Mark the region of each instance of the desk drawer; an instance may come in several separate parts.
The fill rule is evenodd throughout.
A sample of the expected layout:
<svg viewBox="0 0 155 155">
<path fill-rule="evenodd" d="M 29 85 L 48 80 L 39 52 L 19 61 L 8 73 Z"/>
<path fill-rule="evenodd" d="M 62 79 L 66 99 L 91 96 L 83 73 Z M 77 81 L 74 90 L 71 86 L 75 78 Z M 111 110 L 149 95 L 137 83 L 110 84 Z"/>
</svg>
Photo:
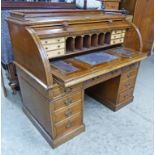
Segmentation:
<svg viewBox="0 0 155 155">
<path fill-rule="evenodd" d="M 65 88 L 59 85 L 57 85 L 53 90 L 53 97 L 59 97 L 63 95 L 67 95 L 78 90 L 81 91 L 82 87 L 81 89 L 81 85 L 73 85 L 75 86 Z"/>
<path fill-rule="evenodd" d="M 136 78 L 134 77 L 128 80 L 124 81 L 123 80 L 120 84 L 120 90 L 119 88 L 120 92 L 122 92 L 131 88 L 134 87 Z"/>
<path fill-rule="evenodd" d="M 42 39 L 41 42 L 43 45 L 51 44 L 55 44 L 65 42 L 65 38 L 63 37 L 59 38 L 52 38 L 46 39 Z"/>
<path fill-rule="evenodd" d="M 73 116 L 74 114 L 79 113 L 80 113 L 82 109 L 81 110 L 82 105 L 81 107 L 81 101 L 77 101 L 77 102 L 69 106 L 62 109 L 58 110 L 54 112 L 54 119 L 55 123 L 59 122 L 65 119 Z"/>
<path fill-rule="evenodd" d="M 124 42 L 124 38 L 121 38 L 117 39 L 111 40 L 110 44 L 112 45 L 117 44 L 123 43 Z"/>
<path fill-rule="evenodd" d="M 127 31 L 125 30 L 113 30 L 112 32 L 112 36 L 114 34 L 125 33 Z"/>
<path fill-rule="evenodd" d="M 57 110 L 61 108 L 69 106 L 77 101 L 82 101 L 82 93 L 80 90 L 79 92 L 73 93 L 70 95 L 68 95 L 61 99 L 59 99 L 55 101 L 54 102 L 54 110 Z"/>
<path fill-rule="evenodd" d="M 119 95 L 118 102 L 121 103 L 129 99 L 133 96 L 133 92 L 134 88 L 131 88 L 125 91 Z"/>
<path fill-rule="evenodd" d="M 120 33 L 122 34 L 117 34 L 111 35 L 111 39 L 113 39 L 124 38 L 125 34 L 126 33 Z"/>
<path fill-rule="evenodd" d="M 128 80 L 132 78 L 135 78 L 137 75 L 137 69 L 134 69 L 127 71 L 123 73 L 122 72 L 121 80 Z"/>
<path fill-rule="evenodd" d="M 49 51 L 61 49 L 65 49 L 65 43 L 59 43 L 57 44 L 51 44 L 43 45 L 44 49 L 48 52 Z"/>
<path fill-rule="evenodd" d="M 59 137 L 77 128 L 82 124 L 81 117 L 81 113 L 74 115 L 73 117 L 66 120 L 62 122 L 56 124 L 55 127 L 56 133 L 56 137 Z"/>
<path fill-rule="evenodd" d="M 47 53 L 48 58 L 51 58 L 59 56 L 65 55 L 65 49 L 61 49 L 57 50 L 49 51 Z"/>
</svg>

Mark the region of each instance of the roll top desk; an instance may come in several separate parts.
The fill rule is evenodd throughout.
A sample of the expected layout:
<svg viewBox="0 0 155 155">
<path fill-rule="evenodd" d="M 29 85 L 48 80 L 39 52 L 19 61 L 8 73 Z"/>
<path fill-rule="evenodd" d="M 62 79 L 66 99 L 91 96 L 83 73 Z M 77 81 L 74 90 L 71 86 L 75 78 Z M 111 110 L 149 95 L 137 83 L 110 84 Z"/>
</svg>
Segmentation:
<svg viewBox="0 0 155 155">
<path fill-rule="evenodd" d="M 13 11 L 7 19 L 14 52 L 15 63 L 17 70 L 19 80 L 23 99 L 23 109 L 26 114 L 53 148 L 54 148 L 72 138 L 85 130 L 83 119 L 84 105 L 84 92 L 93 97 L 114 111 L 115 111 L 133 101 L 133 93 L 140 61 L 146 58 L 146 54 L 141 52 L 142 46 L 141 36 L 138 30 L 133 24 L 126 21 L 124 16 L 104 15 L 103 11 L 95 10 L 48 10 L 26 11 Z M 129 48 L 130 46 L 125 41 L 128 36 L 130 29 L 134 29 L 139 39 L 140 50 L 136 51 Z"/>
</svg>

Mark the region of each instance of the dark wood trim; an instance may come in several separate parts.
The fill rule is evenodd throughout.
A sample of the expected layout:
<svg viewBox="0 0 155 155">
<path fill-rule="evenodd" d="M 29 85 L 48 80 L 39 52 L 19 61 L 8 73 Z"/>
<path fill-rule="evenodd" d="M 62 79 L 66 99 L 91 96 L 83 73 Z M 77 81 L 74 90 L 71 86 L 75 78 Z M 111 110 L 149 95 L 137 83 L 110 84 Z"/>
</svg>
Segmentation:
<svg viewBox="0 0 155 155">
<path fill-rule="evenodd" d="M 73 3 L 66 3 L 62 2 L 58 3 L 44 2 L 2 2 L 1 7 L 2 10 L 13 9 L 75 9 L 76 7 L 75 2 Z"/>
</svg>

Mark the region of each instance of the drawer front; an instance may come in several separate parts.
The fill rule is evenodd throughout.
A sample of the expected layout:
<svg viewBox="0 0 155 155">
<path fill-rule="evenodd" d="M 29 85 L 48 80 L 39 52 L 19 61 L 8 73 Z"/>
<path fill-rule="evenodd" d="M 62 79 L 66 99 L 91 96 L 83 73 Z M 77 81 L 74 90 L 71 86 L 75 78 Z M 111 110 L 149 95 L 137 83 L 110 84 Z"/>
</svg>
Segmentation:
<svg viewBox="0 0 155 155">
<path fill-rule="evenodd" d="M 61 99 L 54 101 L 54 110 L 57 110 L 61 108 L 67 107 L 76 102 L 77 101 L 82 101 L 82 92 L 81 91 L 79 92 L 73 93 L 70 95 L 68 95 Z"/>
<path fill-rule="evenodd" d="M 121 39 L 117 39 L 111 40 L 110 44 L 112 45 L 122 43 L 124 42 L 124 38 L 119 38 Z"/>
<path fill-rule="evenodd" d="M 43 45 L 43 46 L 46 52 L 47 51 L 48 52 L 49 51 L 61 49 L 65 49 L 65 43 L 59 43 L 57 44 L 51 44 Z"/>
<path fill-rule="evenodd" d="M 120 85 L 120 90 L 119 88 L 120 92 L 122 92 L 129 89 L 134 87 L 135 86 L 135 82 L 136 78 L 135 77 L 128 80 L 124 81 L 122 81 Z"/>
<path fill-rule="evenodd" d="M 119 7 L 119 2 L 104 2 L 106 10 L 107 9 L 118 9 Z"/>
<path fill-rule="evenodd" d="M 59 137 L 77 128 L 82 124 L 81 117 L 82 117 L 81 114 L 78 114 L 74 115 L 74 117 L 68 119 L 63 122 L 59 123 L 58 122 L 55 126 L 56 133 L 56 137 Z"/>
<path fill-rule="evenodd" d="M 114 34 L 125 33 L 127 31 L 125 30 L 113 30 L 112 32 L 112 36 Z"/>
<path fill-rule="evenodd" d="M 111 35 L 111 39 L 116 39 L 125 37 L 125 33 L 119 33 L 121 34 L 117 34 Z"/>
<path fill-rule="evenodd" d="M 126 81 L 124 80 L 128 80 L 132 78 L 135 78 L 137 75 L 138 70 L 137 69 L 133 69 L 128 71 L 127 71 L 123 73 L 122 72 L 121 80 Z"/>
<path fill-rule="evenodd" d="M 74 114 L 79 113 L 80 113 L 82 109 L 81 110 L 82 105 L 81 107 L 81 101 L 77 101 L 76 103 L 71 105 L 71 106 L 66 107 L 61 110 L 56 110 L 58 111 L 54 112 L 54 122 L 56 123 L 61 121 L 65 119 L 73 116 Z"/>
<path fill-rule="evenodd" d="M 119 95 L 119 100 L 118 98 L 119 103 L 121 103 L 125 101 L 130 99 L 133 95 L 133 88 L 132 88 L 128 89 L 128 90 L 124 92 Z"/>
<path fill-rule="evenodd" d="M 58 85 L 54 88 L 53 88 L 52 92 L 53 90 L 53 97 L 56 98 L 54 97 L 59 97 L 63 95 L 67 95 L 75 91 L 80 90 L 81 92 L 82 87 L 81 89 L 81 85 L 77 85 L 70 87 L 65 88 L 60 86 L 61 85 Z"/>
<path fill-rule="evenodd" d="M 55 44 L 65 42 L 65 38 L 63 37 L 59 38 L 52 38 L 46 39 L 42 39 L 41 42 L 43 45 L 51 44 Z"/>
<path fill-rule="evenodd" d="M 84 82 L 84 88 L 87 88 L 100 83 L 101 82 L 105 81 L 113 77 L 115 77 L 121 74 L 121 70 L 117 70 L 113 71 L 109 73 L 102 75 L 96 77 L 91 79 Z"/>
<path fill-rule="evenodd" d="M 58 50 L 48 51 L 47 54 L 48 58 L 51 58 L 59 56 L 65 55 L 65 50 L 64 49 L 60 49 Z"/>
</svg>

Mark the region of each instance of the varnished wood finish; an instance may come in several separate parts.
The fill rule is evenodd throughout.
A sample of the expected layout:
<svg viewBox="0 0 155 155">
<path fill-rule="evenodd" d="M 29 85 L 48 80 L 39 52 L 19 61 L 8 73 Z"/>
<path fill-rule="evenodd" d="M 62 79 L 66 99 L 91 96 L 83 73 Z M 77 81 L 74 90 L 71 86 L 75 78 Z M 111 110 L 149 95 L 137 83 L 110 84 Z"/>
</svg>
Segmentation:
<svg viewBox="0 0 155 155">
<path fill-rule="evenodd" d="M 32 10 L 30 11 L 16 11 L 12 12 L 10 17 L 7 18 L 14 50 L 15 63 L 16 65 L 23 98 L 23 109 L 26 114 L 52 147 L 54 148 L 62 144 L 85 130 L 83 119 L 84 105 L 84 91 L 85 91 L 105 105 L 115 111 L 129 103 L 133 100 L 133 95 L 139 62 L 146 58 L 146 54 L 124 47 L 126 36 L 132 26 L 136 29 L 137 34 L 140 41 L 140 51 L 142 46 L 141 37 L 139 32 L 136 27 L 126 21 L 124 16 L 116 16 L 104 15 L 102 11 L 94 10 L 66 10 L 42 10 L 36 11 Z M 110 54 L 118 59 L 110 61 L 104 62 L 94 65 L 76 59 L 76 56 L 91 53 L 98 53 L 102 52 L 105 54 Z M 66 71 L 54 65 L 58 62 L 63 62 L 77 70 L 70 72 L 68 66 Z M 115 51 L 115 50 L 119 51 L 123 50 L 132 54 L 130 56 L 124 55 Z"/>
<path fill-rule="evenodd" d="M 143 47 L 142 51 L 150 55 L 153 44 L 154 38 L 153 33 L 154 35 L 154 15 L 153 11 L 154 1 L 152 0 L 139 0 L 133 1 L 135 0 L 132 0 L 128 1 L 121 2 L 123 3 L 122 6 L 125 6 L 126 10 L 127 8 L 133 16 L 133 22 L 138 28 L 142 36 L 142 41 L 144 46 Z M 127 44 L 128 45 L 130 45 L 130 48 L 137 50 L 138 50 L 139 46 L 139 43 L 137 39 L 137 36 L 134 30 L 127 35 L 127 40 L 126 38 Z M 130 6 L 129 4 L 130 2 Z"/>
</svg>

